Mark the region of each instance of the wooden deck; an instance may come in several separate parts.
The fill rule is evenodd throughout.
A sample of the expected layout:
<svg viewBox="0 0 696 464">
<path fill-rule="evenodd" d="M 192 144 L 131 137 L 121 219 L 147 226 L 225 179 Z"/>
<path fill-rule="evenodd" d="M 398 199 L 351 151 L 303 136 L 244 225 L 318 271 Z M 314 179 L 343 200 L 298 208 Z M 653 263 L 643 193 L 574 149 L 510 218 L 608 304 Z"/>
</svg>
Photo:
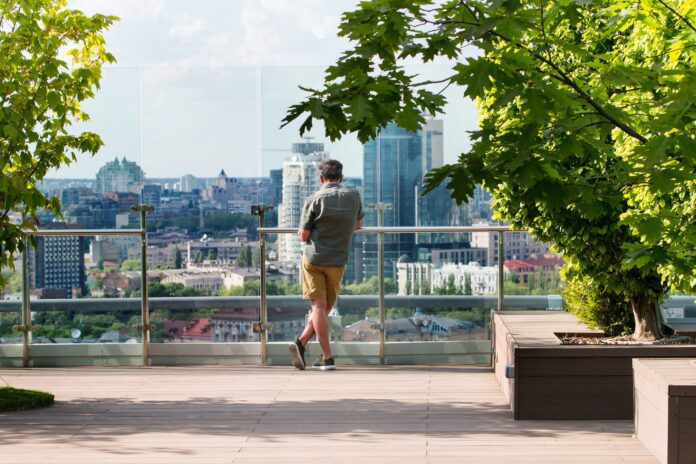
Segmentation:
<svg viewBox="0 0 696 464">
<path fill-rule="evenodd" d="M 658 463 L 637 438 L 633 437 L 632 421 L 515 421 L 490 368 L 447 366 L 381 367 L 340 367 L 336 372 L 296 371 L 289 367 L 95 368 L 24 369 L 0 369 L 0 381 L 18 387 L 42 389 L 56 394 L 57 404 L 52 408 L 20 413 L 0 414 L 0 461 L 5 464 L 38 463 L 136 463 L 161 464 L 192 463 L 361 463 L 508 463 Z"/>
<path fill-rule="evenodd" d="M 526 312 L 518 311 L 503 312 L 498 313 L 500 317 L 510 334 L 520 346 L 528 347 L 541 346 L 556 346 L 562 344 L 556 333 L 563 333 L 573 334 L 575 333 L 603 335 L 603 331 L 589 328 L 578 320 L 573 314 L 560 311 L 547 312 L 543 311 L 530 311 Z"/>
</svg>

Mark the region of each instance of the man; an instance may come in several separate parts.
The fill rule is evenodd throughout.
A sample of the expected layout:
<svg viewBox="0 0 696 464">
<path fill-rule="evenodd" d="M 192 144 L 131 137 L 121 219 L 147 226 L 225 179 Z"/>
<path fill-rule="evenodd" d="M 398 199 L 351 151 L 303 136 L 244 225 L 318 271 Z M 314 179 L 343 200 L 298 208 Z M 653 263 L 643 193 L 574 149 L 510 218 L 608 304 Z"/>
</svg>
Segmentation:
<svg viewBox="0 0 696 464">
<path fill-rule="evenodd" d="M 300 241 L 305 243 L 301 271 L 304 299 L 311 300 L 311 316 L 302 334 L 289 347 L 293 360 L 293 366 L 301 370 L 305 369 L 304 353 L 306 344 L 316 333 L 323 355 L 321 360 L 312 366 L 322 370 L 335 370 L 335 365 L 329 341 L 328 314 L 336 303 L 343 275 L 348 258 L 353 230 L 361 227 L 363 214 L 359 192 L 341 187 L 343 165 L 338 160 L 325 160 L 319 166 L 320 180 L 323 186 L 306 200 L 304 205 L 298 232 Z"/>
</svg>

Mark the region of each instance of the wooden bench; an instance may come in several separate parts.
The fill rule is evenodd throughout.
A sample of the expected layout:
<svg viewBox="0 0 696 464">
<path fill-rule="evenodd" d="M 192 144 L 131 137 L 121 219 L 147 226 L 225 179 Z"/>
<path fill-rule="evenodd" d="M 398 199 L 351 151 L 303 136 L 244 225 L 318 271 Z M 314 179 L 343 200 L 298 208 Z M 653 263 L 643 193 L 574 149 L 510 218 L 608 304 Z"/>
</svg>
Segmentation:
<svg viewBox="0 0 696 464">
<path fill-rule="evenodd" d="M 634 383 L 634 419 L 637 436 L 662 464 L 696 464 L 696 359 L 633 359 Z"/>
</svg>

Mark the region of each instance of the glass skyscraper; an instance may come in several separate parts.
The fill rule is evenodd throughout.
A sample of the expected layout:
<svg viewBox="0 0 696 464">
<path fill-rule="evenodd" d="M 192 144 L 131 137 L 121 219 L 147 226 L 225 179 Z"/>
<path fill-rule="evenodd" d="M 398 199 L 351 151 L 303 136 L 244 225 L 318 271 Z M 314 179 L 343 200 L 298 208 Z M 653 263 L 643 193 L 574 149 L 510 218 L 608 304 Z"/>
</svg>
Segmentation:
<svg viewBox="0 0 696 464">
<path fill-rule="evenodd" d="M 410 132 L 392 123 L 380 131 L 375 138 L 364 145 L 363 179 L 363 199 L 366 209 L 365 226 L 378 226 L 378 211 L 367 209 L 370 204 L 390 204 L 392 208 L 383 210 L 383 226 L 415 226 L 417 210 L 416 200 L 417 190 L 422 187 L 424 174 L 430 169 L 443 166 L 442 120 L 430 119 L 417 132 Z M 415 238 L 413 234 L 394 234 L 385 236 L 385 277 L 393 279 L 395 275 L 394 264 L 403 253 L 414 258 L 415 248 Z M 377 274 L 377 236 L 367 234 L 363 236 L 363 278 L 369 278 Z"/>
</svg>

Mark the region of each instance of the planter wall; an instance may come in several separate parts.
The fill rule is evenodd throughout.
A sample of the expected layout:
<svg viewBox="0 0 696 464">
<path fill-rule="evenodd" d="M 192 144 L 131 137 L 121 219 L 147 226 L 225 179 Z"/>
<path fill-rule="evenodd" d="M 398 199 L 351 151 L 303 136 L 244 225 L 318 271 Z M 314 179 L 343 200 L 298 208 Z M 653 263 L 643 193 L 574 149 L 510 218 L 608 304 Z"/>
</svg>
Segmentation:
<svg viewBox="0 0 696 464">
<path fill-rule="evenodd" d="M 635 359 L 633 363 L 635 388 L 635 423 L 636 435 L 659 460 L 663 464 L 696 464 L 696 361 L 684 359 Z"/>
<path fill-rule="evenodd" d="M 526 420 L 546 419 L 551 420 L 578 419 L 627 420 L 633 419 L 633 387 L 632 358 L 696 358 L 696 345 L 660 346 L 647 345 L 635 346 L 561 345 L 557 334 L 601 335 L 601 331 L 591 330 L 579 322 L 573 315 L 563 312 L 503 312 L 495 312 L 492 321 L 495 373 L 510 403 L 515 419 Z M 511 370 L 505 366 L 514 366 Z"/>
</svg>

